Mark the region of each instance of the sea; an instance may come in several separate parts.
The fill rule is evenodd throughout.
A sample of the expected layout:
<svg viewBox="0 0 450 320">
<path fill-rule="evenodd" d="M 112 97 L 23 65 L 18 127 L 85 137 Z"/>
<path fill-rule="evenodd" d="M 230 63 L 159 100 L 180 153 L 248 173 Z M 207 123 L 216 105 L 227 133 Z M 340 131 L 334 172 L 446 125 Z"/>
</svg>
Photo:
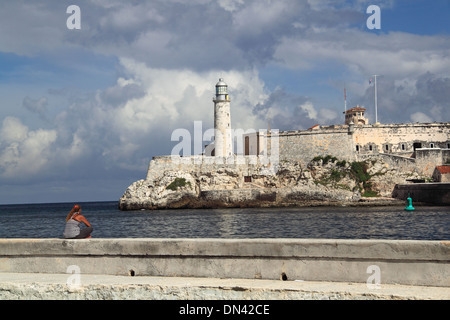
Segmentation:
<svg viewBox="0 0 450 320">
<path fill-rule="evenodd" d="M 82 209 L 82 213 L 94 228 L 92 238 L 305 238 L 328 239 L 374 239 L 419 240 L 450 240 L 450 206 L 418 206 L 415 211 L 405 211 L 403 206 L 361 207 L 312 207 L 290 208 L 246 208 L 155 210 L 120 211 L 116 201 L 110 202 L 90 202 L 78 203 Z M 62 238 L 66 216 L 75 203 L 48 203 L 46 204 L 20 204 L 0 205 L 0 238 Z"/>
</svg>

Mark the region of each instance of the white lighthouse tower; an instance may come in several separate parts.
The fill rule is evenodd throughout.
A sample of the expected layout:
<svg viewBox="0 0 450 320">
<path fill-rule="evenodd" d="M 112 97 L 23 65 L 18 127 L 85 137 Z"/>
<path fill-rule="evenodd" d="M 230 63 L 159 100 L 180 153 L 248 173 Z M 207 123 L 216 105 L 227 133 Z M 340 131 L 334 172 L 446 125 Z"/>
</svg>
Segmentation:
<svg viewBox="0 0 450 320">
<path fill-rule="evenodd" d="M 227 85 L 221 77 L 216 85 L 216 94 L 213 99 L 214 103 L 214 127 L 215 131 L 214 148 L 215 156 L 227 157 L 233 154 L 232 143 L 231 125 L 230 108 L 230 101 L 229 96 L 227 90 Z"/>
</svg>

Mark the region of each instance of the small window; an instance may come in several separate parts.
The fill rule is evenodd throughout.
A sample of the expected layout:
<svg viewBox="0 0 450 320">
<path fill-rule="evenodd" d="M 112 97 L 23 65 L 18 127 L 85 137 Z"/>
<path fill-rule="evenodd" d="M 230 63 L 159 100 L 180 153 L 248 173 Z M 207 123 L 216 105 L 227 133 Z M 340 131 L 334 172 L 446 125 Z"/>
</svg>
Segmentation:
<svg viewBox="0 0 450 320">
<path fill-rule="evenodd" d="M 247 182 L 252 182 L 252 177 L 250 176 L 244 176 L 244 182 L 249 183 Z"/>
<path fill-rule="evenodd" d="M 372 145 L 369 145 L 369 151 L 372 151 L 373 147 L 372 149 Z"/>
<path fill-rule="evenodd" d="M 389 145 L 385 145 L 385 150 L 388 151 L 389 151 Z"/>
<path fill-rule="evenodd" d="M 430 148 L 434 148 L 434 143 L 430 143 Z"/>
<path fill-rule="evenodd" d="M 402 144 L 401 146 L 401 150 L 404 151 L 406 149 L 405 144 Z"/>
<path fill-rule="evenodd" d="M 359 148 L 360 149 L 358 144 L 357 146 L 356 144 L 356 152 L 359 152 Z"/>
<path fill-rule="evenodd" d="M 447 144 L 447 149 L 450 149 L 450 143 Z"/>
</svg>

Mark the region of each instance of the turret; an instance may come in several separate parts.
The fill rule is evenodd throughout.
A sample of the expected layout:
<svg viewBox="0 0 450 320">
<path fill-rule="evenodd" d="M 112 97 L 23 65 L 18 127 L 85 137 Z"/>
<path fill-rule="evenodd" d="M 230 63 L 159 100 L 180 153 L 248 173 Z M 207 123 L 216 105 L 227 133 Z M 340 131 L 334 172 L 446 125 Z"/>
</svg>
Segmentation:
<svg viewBox="0 0 450 320">
<path fill-rule="evenodd" d="M 345 111 L 345 124 L 348 125 L 352 122 L 356 125 L 365 125 L 369 123 L 368 119 L 364 117 L 364 112 L 365 114 L 366 109 L 358 106 L 356 107 L 355 107 Z"/>
</svg>

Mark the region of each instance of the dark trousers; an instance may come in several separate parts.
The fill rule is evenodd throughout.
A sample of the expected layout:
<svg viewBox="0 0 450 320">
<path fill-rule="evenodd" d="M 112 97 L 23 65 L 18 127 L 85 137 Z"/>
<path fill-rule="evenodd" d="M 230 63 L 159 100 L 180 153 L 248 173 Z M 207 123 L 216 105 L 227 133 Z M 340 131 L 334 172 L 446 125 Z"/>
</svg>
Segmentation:
<svg viewBox="0 0 450 320">
<path fill-rule="evenodd" d="M 92 232 L 93 232 L 93 228 L 91 227 L 87 227 L 80 230 L 80 234 L 73 238 L 70 239 L 83 239 L 89 237 Z"/>
</svg>

